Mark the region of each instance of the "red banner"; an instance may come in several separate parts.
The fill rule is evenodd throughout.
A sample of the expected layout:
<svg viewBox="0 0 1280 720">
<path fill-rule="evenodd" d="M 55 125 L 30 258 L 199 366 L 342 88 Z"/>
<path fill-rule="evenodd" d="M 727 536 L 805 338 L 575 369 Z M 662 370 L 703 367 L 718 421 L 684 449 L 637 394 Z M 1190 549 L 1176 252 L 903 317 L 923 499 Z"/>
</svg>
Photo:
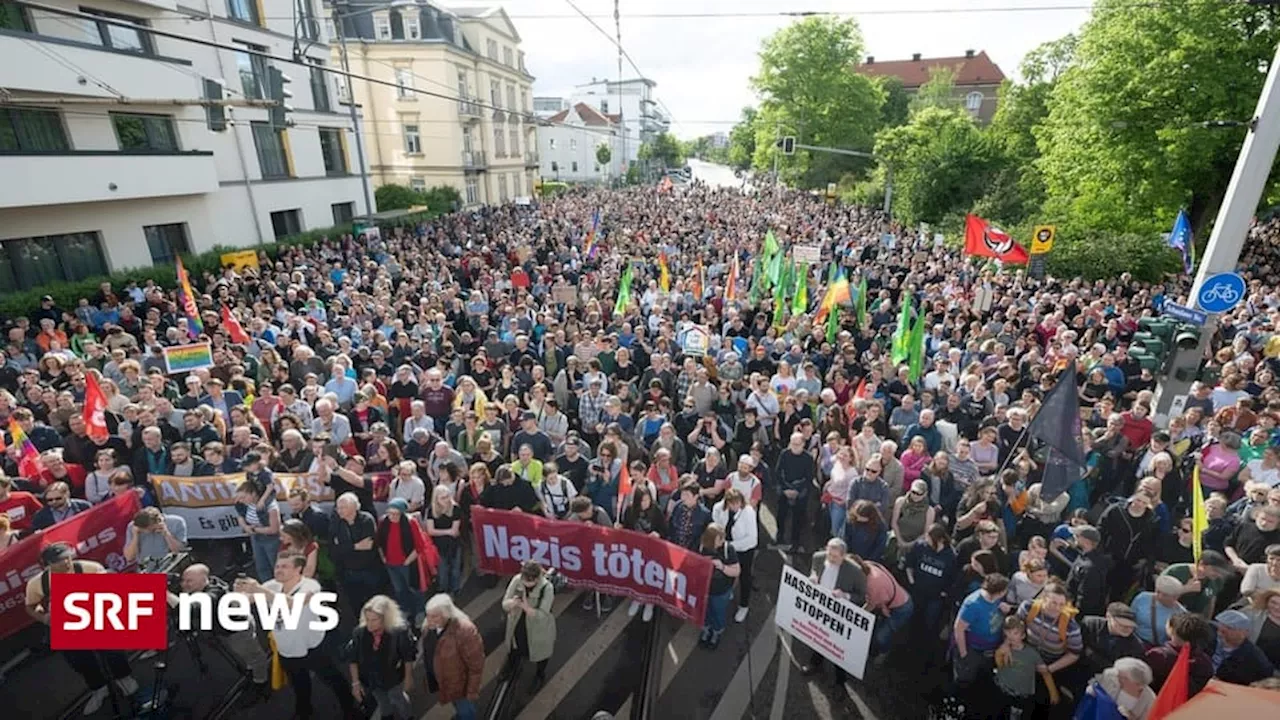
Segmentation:
<svg viewBox="0 0 1280 720">
<path fill-rule="evenodd" d="M 125 493 L 51 527 L 39 534 L 28 537 L 0 555 L 0 638 L 6 637 L 22 629 L 33 622 L 25 609 L 25 590 L 27 581 L 43 572 L 38 556 L 44 547 L 55 542 L 69 542 L 76 548 L 77 558 L 99 562 L 109 569 L 119 571 L 127 566 L 122 553 L 124 548 L 126 527 L 141 508 L 140 498 L 134 493 Z"/>
<path fill-rule="evenodd" d="M 657 605 L 676 617 L 702 625 L 713 569 L 710 558 L 652 536 L 636 532 L 591 524 L 556 520 L 512 511 L 493 510 L 476 506 L 470 511 L 480 570 L 510 576 L 520 573 L 521 564 L 529 559 L 559 571 L 572 585 Z"/>
</svg>

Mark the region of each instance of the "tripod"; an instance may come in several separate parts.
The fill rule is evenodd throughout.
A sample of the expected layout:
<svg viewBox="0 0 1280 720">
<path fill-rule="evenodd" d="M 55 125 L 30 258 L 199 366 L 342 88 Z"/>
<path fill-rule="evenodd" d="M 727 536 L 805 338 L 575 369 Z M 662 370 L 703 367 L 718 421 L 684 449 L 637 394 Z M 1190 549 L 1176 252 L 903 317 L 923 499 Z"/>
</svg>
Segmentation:
<svg viewBox="0 0 1280 720">
<path fill-rule="evenodd" d="M 207 644 L 237 672 L 237 679 L 205 717 L 208 720 L 219 720 L 235 707 L 247 689 L 253 685 L 252 674 L 248 667 L 228 649 L 221 639 L 215 634 L 209 633 L 203 634 L 191 631 L 177 633 L 203 676 L 209 676 L 209 667 L 202 647 Z"/>
</svg>

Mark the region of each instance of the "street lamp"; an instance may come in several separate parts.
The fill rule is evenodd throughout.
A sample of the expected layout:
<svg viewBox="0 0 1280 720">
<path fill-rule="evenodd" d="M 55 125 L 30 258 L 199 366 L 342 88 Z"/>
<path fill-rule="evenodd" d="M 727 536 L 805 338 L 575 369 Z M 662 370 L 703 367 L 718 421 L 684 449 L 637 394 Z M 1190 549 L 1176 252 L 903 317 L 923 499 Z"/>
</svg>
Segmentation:
<svg viewBox="0 0 1280 720">
<path fill-rule="evenodd" d="M 354 95 L 349 63 L 348 49 L 342 23 L 344 20 L 386 9 L 398 10 L 418 6 L 417 0 L 394 0 L 386 4 L 375 4 L 347 13 L 339 14 L 336 1 L 330 7 L 330 17 L 340 46 L 342 69 L 348 93 L 348 108 L 352 124 L 363 193 L 366 205 L 366 215 L 371 215 L 375 212 L 365 159 L 364 147 Z M 297 40 L 298 28 L 295 24 L 295 56 L 300 62 L 306 50 L 310 48 L 314 41 L 305 48 L 299 48 Z"/>
</svg>

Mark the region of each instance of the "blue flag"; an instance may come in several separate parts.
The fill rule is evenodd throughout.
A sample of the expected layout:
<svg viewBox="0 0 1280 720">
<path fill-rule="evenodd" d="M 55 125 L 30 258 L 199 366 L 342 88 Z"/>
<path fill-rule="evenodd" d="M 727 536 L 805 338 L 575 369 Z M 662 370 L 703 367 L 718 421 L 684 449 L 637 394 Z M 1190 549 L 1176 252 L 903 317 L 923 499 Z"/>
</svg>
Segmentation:
<svg viewBox="0 0 1280 720">
<path fill-rule="evenodd" d="M 1180 210 L 1168 239 L 1168 246 L 1179 250 L 1182 255 L 1185 274 L 1191 274 L 1193 265 L 1192 254 L 1193 241 L 1191 225 L 1185 211 Z"/>
</svg>

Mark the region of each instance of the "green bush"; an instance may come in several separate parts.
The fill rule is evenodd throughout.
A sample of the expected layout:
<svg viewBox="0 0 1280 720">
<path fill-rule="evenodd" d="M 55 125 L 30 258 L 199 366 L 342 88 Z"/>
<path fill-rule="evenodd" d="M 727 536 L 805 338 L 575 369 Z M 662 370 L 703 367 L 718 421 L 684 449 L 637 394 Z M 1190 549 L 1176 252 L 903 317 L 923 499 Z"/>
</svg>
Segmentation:
<svg viewBox="0 0 1280 720">
<path fill-rule="evenodd" d="M 150 280 L 165 288 L 174 288 L 176 281 L 175 266 L 164 265 L 121 270 L 106 276 L 98 276 L 76 281 L 55 283 L 7 294 L 0 301 L 0 315 L 12 317 L 27 314 L 39 307 L 39 298 L 47 294 L 53 296 L 58 306 L 71 312 L 82 298 L 92 297 L 102 282 L 110 281 L 117 291 L 131 281 L 142 284 Z M 245 250 L 263 251 L 274 260 L 284 248 L 296 246 L 311 247 L 327 236 L 331 238 L 351 231 L 350 224 L 328 228 L 316 229 L 283 238 L 273 243 L 243 247 L 216 245 L 210 252 L 183 256 L 183 262 L 189 274 L 198 281 L 205 273 L 217 273 L 221 267 L 220 257 L 223 253 Z"/>
</svg>

